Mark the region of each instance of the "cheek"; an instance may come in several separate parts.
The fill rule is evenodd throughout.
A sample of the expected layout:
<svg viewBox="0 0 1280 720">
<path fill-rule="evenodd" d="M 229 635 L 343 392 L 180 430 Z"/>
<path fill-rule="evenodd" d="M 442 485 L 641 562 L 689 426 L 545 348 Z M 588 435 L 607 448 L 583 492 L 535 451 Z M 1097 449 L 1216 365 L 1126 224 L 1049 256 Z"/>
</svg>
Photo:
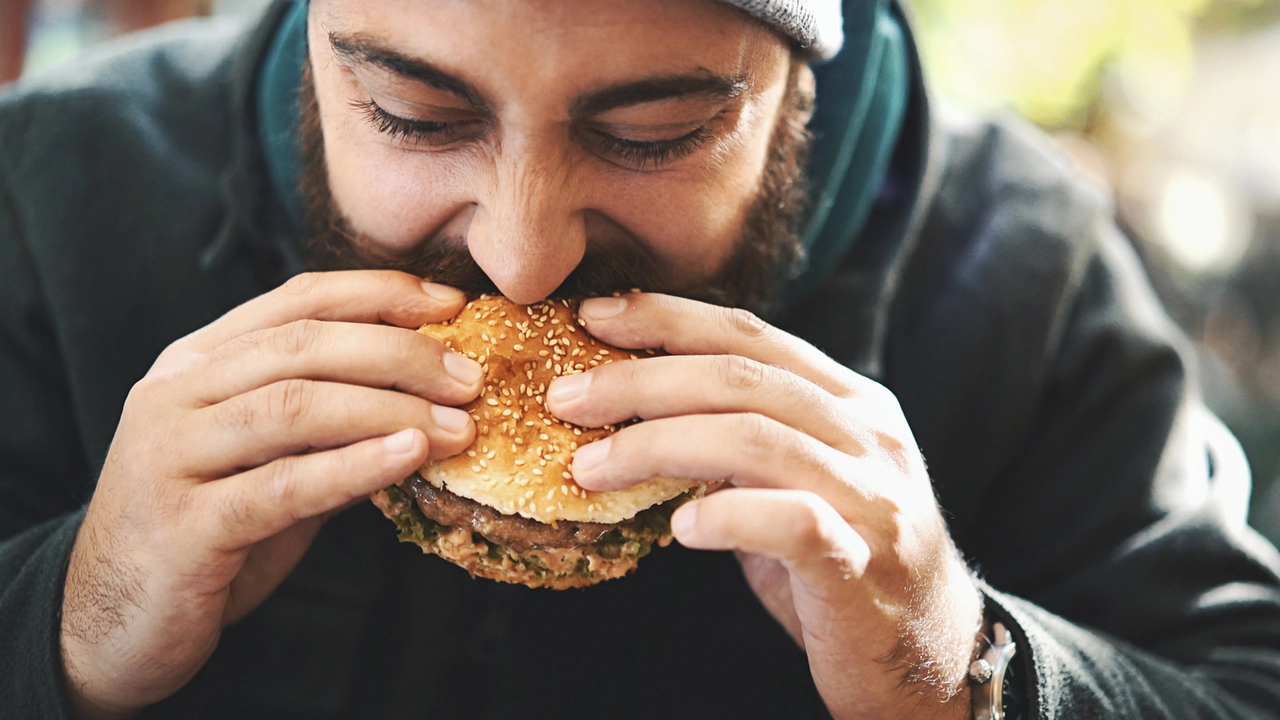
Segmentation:
<svg viewBox="0 0 1280 720">
<path fill-rule="evenodd" d="M 354 229 L 386 251 L 396 253 L 408 250 L 435 232 L 470 203 L 456 191 L 461 184 L 456 160 L 440 154 L 403 152 L 390 147 L 368 122 L 362 112 L 349 106 L 359 95 L 354 87 L 345 87 L 342 77 L 317 77 L 316 89 L 319 106 L 330 187 L 335 203 Z"/>
<path fill-rule="evenodd" d="M 732 252 L 743 232 L 745 218 L 759 194 L 772 128 L 771 118 L 759 112 L 744 117 L 737 132 L 712 154 L 713 159 L 700 165 L 698 170 L 685 173 L 659 173 L 647 176 L 628 174 L 613 182 L 603 184 L 599 199 L 604 204 L 600 209 L 643 241 L 653 252 L 673 266 L 705 276 L 717 270 Z"/>
</svg>

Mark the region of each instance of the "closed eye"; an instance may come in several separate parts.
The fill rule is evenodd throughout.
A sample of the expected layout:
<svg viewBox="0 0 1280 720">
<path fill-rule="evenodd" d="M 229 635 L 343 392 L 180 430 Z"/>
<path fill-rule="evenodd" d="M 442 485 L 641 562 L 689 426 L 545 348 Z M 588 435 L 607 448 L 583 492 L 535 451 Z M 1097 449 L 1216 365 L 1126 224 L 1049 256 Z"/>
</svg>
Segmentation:
<svg viewBox="0 0 1280 720">
<path fill-rule="evenodd" d="M 482 135 L 487 123 L 481 119 L 452 121 L 423 120 L 406 118 L 387 112 L 373 100 L 353 102 L 353 106 L 364 113 L 368 121 L 377 131 L 394 139 L 417 145 L 440 146 Z"/>
</svg>

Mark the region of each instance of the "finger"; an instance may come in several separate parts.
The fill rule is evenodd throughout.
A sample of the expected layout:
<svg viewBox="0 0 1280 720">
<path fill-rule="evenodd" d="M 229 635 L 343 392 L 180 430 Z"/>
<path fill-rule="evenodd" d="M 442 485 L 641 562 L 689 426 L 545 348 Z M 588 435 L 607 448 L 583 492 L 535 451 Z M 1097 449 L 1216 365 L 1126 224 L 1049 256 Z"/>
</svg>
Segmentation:
<svg viewBox="0 0 1280 720">
<path fill-rule="evenodd" d="M 433 458 L 445 457 L 462 451 L 474 437 L 474 423 L 464 411 L 439 405 L 402 393 L 345 384 L 293 379 L 274 383 L 193 413 L 180 435 L 187 449 L 185 471 L 196 477 L 218 478 L 295 453 L 337 447 L 391 433 L 406 427 L 422 430 L 430 440 Z"/>
<path fill-rule="evenodd" d="M 833 394 L 844 396 L 856 395 L 873 382 L 844 367 L 808 343 L 769 325 L 747 311 L 722 307 L 673 296 L 648 293 L 634 293 L 612 298 L 595 298 L 583 301 L 578 314 L 592 335 L 607 343 L 626 349 L 659 348 L 674 355 L 725 354 L 739 355 L 766 364 L 786 368 Z"/>
<path fill-rule="evenodd" d="M 211 405 L 283 379 L 304 378 L 398 390 L 447 405 L 459 405 L 474 399 L 480 390 L 483 371 L 477 362 L 446 349 L 439 341 L 408 329 L 370 324 L 301 320 L 239 336 L 211 351 L 193 371 L 199 384 L 197 400 L 201 405 Z"/>
<path fill-rule="evenodd" d="M 466 302 L 465 295 L 456 289 L 423 281 L 407 273 L 385 270 L 356 270 L 343 272 L 307 273 L 295 276 L 278 288 L 236 307 L 211 324 L 184 339 L 197 352 L 206 352 L 240 335 L 305 319 L 387 324 L 415 329 L 425 323 L 442 321 L 454 316 Z"/>
<path fill-rule="evenodd" d="M 651 421 L 630 426 L 605 439 L 576 449 L 571 470 L 576 483 L 592 491 L 620 490 L 652 477 L 673 477 L 707 481 L 724 480 L 736 486 L 809 490 L 837 501 L 844 507 L 857 503 L 858 489 L 845 478 L 850 457 L 774 420 L 751 412 L 719 415 L 691 415 Z"/>
<path fill-rule="evenodd" d="M 687 503 L 676 510 L 671 521 L 673 534 L 681 544 L 693 549 L 730 550 L 768 557 L 782 563 L 803 582 L 812 587 L 841 586 L 863 576 L 870 558 L 870 547 L 835 509 L 815 494 L 803 491 L 732 488 Z"/>
<path fill-rule="evenodd" d="M 809 381 L 789 371 L 736 355 L 679 356 L 673 355 L 609 363 L 580 374 L 559 377 L 548 387 L 547 400 L 550 410 L 561 419 L 586 427 L 600 427 L 638 417 L 646 420 L 694 414 L 752 412 L 763 415 L 809 435 L 844 453 L 861 454 L 864 449 L 855 437 L 860 430 L 852 426 L 847 404 Z"/>
<path fill-rule="evenodd" d="M 197 506 L 211 510 L 196 515 L 198 529 L 213 547 L 224 550 L 239 549 L 268 538 L 305 519 L 321 515 L 401 480 L 425 462 L 429 449 L 428 438 L 418 429 L 407 429 L 385 437 L 373 438 L 344 447 L 311 454 L 287 456 L 232 477 L 201 485 L 194 489 Z"/>
</svg>

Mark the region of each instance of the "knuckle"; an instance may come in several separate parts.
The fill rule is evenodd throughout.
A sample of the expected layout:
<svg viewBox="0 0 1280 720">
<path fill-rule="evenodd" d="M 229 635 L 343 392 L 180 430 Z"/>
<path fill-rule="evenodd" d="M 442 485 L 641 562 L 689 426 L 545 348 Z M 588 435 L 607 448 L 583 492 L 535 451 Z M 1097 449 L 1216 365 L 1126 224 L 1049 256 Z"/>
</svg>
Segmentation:
<svg viewBox="0 0 1280 720">
<path fill-rule="evenodd" d="M 757 413 L 742 413 L 735 416 L 733 432 L 741 439 L 749 451 L 761 456 L 775 455 L 785 443 L 784 435 L 779 424 L 775 421 Z"/>
<path fill-rule="evenodd" d="M 283 294 L 297 296 L 306 296 L 315 293 L 323 281 L 323 274 L 318 272 L 306 272 L 294 276 L 288 279 L 284 284 L 280 286 L 280 290 Z"/>
<path fill-rule="evenodd" d="M 251 500 L 245 492 L 228 492 L 220 504 L 218 515 L 226 533 L 231 536 L 239 535 L 241 531 L 253 521 L 254 514 Z"/>
<path fill-rule="evenodd" d="M 290 356 L 303 354 L 312 349 L 317 343 L 324 331 L 324 323 L 310 319 L 304 319 L 291 322 L 272 331 L 270 337 L 270 349 L 277 354 Z"/>
<path fill-rule="evenodd" d="M 867 381 L 859 391 L 860 395 L 875 407 L 887 411 L 900 411 L 899 399 L 891 390 L 879 382 Z"/>
<path fill-rule="evenodd" d="M 726 311 L 722 316 L 723 321 L 730 331 L 751 339 L 756 339 L 765 336 L 769 328 L 768 324 L 752 312 L 739 308 L 734 308 Z"/>
<path fill-rule="evenodd" d="M 766 375 L 766 367 L 760 363 L 741 356 L 734 355 L 720 356 L 717 362 L 717 367 L 721 382 L 731 389 L 741 391 L 755 391 L 763 385 Z"/>
<path fill-rule="evenodd" d="M 285 456 L 271 463 L 267 479 L 265 491 L 265 499 L 271 507 L 278 508 L 285 511 L 292 507 L 292 503 L 296 497 L 298 484 L 299 460 L 298 456 Z"/>
<path fill-rule="evenodd" d="M 824 502 L 814 494 L 806 492 L 798 497 L 790 517 L 790 528 L 796 549 L 800 552 L 811 555 L 824 553 L 831 544 L 828 522 L 829 513 L 825 511 Z"/>
<path fill-rule="evenodd" d="M 307 415 L 314 398 L 315 382 L 304 379 L 292 378 L 272 384 L 268 391 L 266 399 L 268 418 L 274 423 L 289 425 L 300 423 Z"/>
<path fill-rule="evenodd" d="M 391 351 L 398 357 L 423 358 L 436 363 L 443 361 L 443 346 L 440 342 L 418 332 L 398 328 L 391 331 L 388 340 Z"/>
<path fill-rule="evenodd" d="M 606 363 L 589 371 L 595 374 L 594 381 L 602 378 L 606 379 L 613 377 L 618 385 L 624 387 L 636 387 L 643 379 L 644 368 L 638 360 L 622 360 Z"/>
</svg>

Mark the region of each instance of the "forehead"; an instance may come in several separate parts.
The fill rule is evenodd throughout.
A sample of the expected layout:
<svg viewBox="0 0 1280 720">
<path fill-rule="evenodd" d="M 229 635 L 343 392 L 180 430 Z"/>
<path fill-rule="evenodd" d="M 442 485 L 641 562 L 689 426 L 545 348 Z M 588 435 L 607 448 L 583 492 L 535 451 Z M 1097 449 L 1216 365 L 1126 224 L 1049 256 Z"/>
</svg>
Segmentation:
<svg viewBox="0 0 1280 720">
<path fill-rule="evenodd" d="M 740 10 L 718 0 L 376 0 L 312 0 L 311 41 L 327 43 L 328 34 L 357 35 L 397 53 L 427 60 L 467 76 L 484 75 L 488 85 L 508 83 L 524 86 L 588 85 L 640 74 L 680 73 L 703 70 L 727 76 L 751 76 L 753 67 L 790 49 L 780 34 Z"/>
</svg>

